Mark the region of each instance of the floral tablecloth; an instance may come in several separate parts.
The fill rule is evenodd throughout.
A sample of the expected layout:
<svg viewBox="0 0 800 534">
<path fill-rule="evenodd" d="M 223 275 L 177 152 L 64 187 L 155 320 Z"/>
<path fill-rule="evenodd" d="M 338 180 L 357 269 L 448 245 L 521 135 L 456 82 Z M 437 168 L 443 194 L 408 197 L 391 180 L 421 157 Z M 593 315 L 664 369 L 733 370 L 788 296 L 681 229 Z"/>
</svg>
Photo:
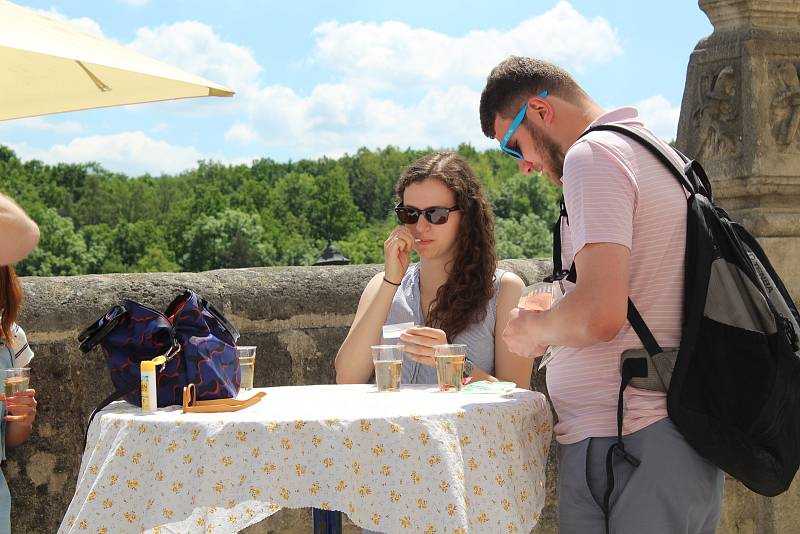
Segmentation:
<svg viewBox="0 0 800 534">
<path fill-rule="evenodd" d="M 518 389 L 507 395 L 438 392 L 432 387 L 406 386 L 397 393 L 378 393 L 372 385 L 266 387 L 267 396 L 257 405 L 238 412 L 219 414 L 183 414 L 178 406 L 145 415 L 129 403 L 116 402 L 96 417 L 91 427 L 75 493 L 58 533 L 235 533 L 282 508 L 314 507 L 345 512 L 356 525 L 388 533 L 528 533 L 539 518 L 544 503 L 545 465 L 551 437 L 551 412 L 543 394 Z"/>
</svg>

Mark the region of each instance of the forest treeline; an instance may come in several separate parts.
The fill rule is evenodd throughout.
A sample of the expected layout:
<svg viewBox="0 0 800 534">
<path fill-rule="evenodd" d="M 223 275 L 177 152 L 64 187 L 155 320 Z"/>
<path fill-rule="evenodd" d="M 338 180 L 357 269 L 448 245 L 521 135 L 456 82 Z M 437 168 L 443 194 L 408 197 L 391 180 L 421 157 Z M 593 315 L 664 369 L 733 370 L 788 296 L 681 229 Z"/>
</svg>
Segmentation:
<svg viewBox="0 0 800 534">
<path fill-rule="evenodd" d="M 381 263 L 384 239 L 395 223 L 393 186 L 404 167 L 431 150 L 401 150 L 392 146 L 376 151 L 365 149 L 341 157 L 282 163 L 267 159 L 254 160 L 250 165 L 230 165 L 201 160 L 197 168 L 175 175 L 133 177 L 112 172 L 95 163 L 49 165 L 35 160 L 22 162 L 11 149 L 0 145 L 0 190 L 15 199 L 40 225 L 41 242 L 31 255 L 16 266 L 19 274 L 45 276 L 121 272 L 170 272 L 258 266 L 309 265 L 316 261 L 329 238 L 354 263 Z M 551 252 L 549 227 L 557 216 L 558 192 L 542 175 L 524 176 L 518 172 L 515 161 L 497 150 L 479 151 L 463 144 L 456 150 L 468 160 L 480 177 L 495 212 L 498 258 L 543 257 Z"/>
</svg>

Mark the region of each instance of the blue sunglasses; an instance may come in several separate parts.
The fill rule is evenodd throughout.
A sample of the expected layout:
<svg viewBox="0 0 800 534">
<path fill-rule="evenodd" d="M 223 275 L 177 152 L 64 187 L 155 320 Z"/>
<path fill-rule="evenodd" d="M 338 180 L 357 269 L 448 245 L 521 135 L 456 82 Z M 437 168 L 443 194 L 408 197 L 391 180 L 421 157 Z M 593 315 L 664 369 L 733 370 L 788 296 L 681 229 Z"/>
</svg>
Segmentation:
<svg viewBox="0 0 800 534">
<path fill-rule="evenodd" d="M 508 147 L 507 145 L 509 140 L 524 119 L 528 106 L 528 102 L 526 101 L 512 122 L 509 128 L 501 142 L 500 147 L 503 152 L 519 160 L 525 160 L 521 153 Z M 548 96 L 548 91 L 544 90 L 536 96 L 540 98 L 544 98 Z"/>
</svg>

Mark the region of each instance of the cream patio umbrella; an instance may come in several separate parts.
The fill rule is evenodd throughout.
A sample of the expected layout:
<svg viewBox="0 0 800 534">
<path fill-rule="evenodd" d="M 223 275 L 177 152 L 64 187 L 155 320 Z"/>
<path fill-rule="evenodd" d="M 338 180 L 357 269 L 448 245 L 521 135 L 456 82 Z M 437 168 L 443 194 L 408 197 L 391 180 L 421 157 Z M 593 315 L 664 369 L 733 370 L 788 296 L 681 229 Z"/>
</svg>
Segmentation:
<svg viewBox="0 0 800 534">
<path fill-rule="evenodd" d="M 155 60 L 108 40 L 91 35 L 62 22 L 4 0 L 0 0 L 0 120 L 4 120 L 76 110 L 202 96 L 233 96 L 232 90 Z"/>
</svg>

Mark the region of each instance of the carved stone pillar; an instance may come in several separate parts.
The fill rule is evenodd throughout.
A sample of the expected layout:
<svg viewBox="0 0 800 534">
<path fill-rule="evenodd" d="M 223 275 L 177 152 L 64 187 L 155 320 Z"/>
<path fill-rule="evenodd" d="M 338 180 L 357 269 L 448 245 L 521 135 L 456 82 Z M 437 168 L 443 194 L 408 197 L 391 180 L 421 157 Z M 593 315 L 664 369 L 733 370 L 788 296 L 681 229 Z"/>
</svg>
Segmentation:
<svg viewBox="0 0 800 534">
<path fill-rule="evenodd" d="M 678 130 L 677 145 L 680 150 L 701 162 L 711 178 L 715 200 L 757 237 L 796 301 L 800 301 L 800 74 L 800 0 L 699 0 L 699 4 L 714 26 L 713 34 L 698 43 L 690 59 Z M 800 531 L 800 481 L 797 477 L 789 491 L 773 499 L 756 496 L 734 480 L 727 480 L 725 503 L 719 533 L 788 534 Z"/>
<path fill-rule="evenodd" d="M 800 74 L 800 0 L 700 0 L 699 4 L 714 26 L 713 34 L 699 42 L 691 56 L 682 104 L 677 141 L 679 149 L 702 163 L 711 178 L 716 202 L 742 223 L 758 238 L 795 300 L 800 300 Z"/>
</svg>

